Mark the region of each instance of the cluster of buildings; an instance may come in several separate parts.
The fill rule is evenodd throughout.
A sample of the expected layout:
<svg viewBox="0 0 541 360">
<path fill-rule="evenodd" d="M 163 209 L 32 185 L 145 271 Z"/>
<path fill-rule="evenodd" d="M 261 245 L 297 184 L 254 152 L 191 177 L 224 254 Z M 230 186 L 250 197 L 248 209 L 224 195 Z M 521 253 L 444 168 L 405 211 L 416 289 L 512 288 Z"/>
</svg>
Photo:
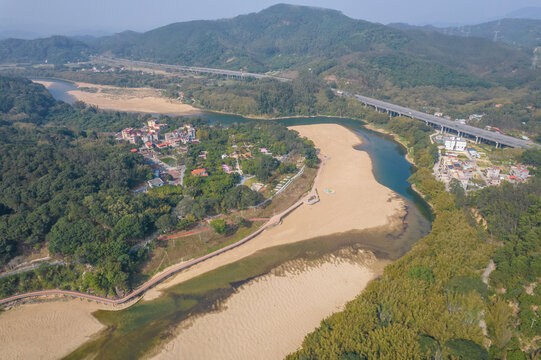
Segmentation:
<svg viewBox="0 0 541 360">
<path fill-rule="evenodd" d="M 503 172 L 501 167 L 493 166 L 486 168 L 484 172 L 487 180 L 488 185 L 500 185 L 502 181 L 507 181 L 511 183 L 515 183 L 526 182 L 530 174 L 529 170 L 525 166 L 521 164 L 517 164 L 515 165 L 511 165 L 508 169 L 508 174 Z M 507 169 L 503 169 L 504 171 Z"/>
<path fill-rule="evenodd" d="M 458 180 L 465 191 L 472 184 L 470 183 L 474 176 L 474 171 L 475 163 L 470 160 L 460 160 L 456 154 L 449 154 L 442 155 L 435 171 L 437 178 L 448 186 L 453 178 L 454 179 Z"/>
<path fill-rule="evenodd" d="M 507 181 L 512 183 L 525 182 L 530 175 L 528 168 L 520 164 L 506 165 L 502 167 L 494 166 L 488 158 L 481 159 L 481 155 L 475 148 L 466 146 L 469 145 L 464 138 L 453 136 L 444 136 L 440 135 L 435 137 L 435 140 L 439 145 L 441 153 L 438 163 L 434 166 L 434 173 L 437 179 L 445 183 L 448 189 L 451 182 L 455 179 L 460 183 L 465 190 L 474 190 L 493 185 L 500 185 L 502 181 Z"/>
<path fill-rule="evenodd" d="M 147 121 L 147 125 L 142 127 L 138 129 L 132 128 L 126 128 L 121 131 L 121 139 L 129 142 L 132 144 L 137 144 L 140 142 L 146 143 L 149 142 L 153 143 L 159 141 L 160 132 L 168 127 L 166 124 L 158 124 L 155 119 L 151 119 Z"/>
<path fill-rule="evenodd" d="M 142 143 L 144 148 L 149 149 L 154 147 L 161 148 L 178 146 L 180 143 L 185 144 L 195 142 L 197 142 L 195 126 L 187 125 L 171 132 L 165 133 L 164 132 L 169 126 L 166 124 L 158 124 L 154 118 L 147 121 L 147 125 L 139 129 L 131 128 L 124 128 L 116 139 L 127 141 L 132 144 L 137 145 Z M 164 133 L 162 138 L 162 133 Z"/>
<path fill-rule="evenodd" d="M 510 169 L 510 174 L 509 178 L 511 181 L 518 182 L 523 182 L 527 181 L 527 180 L 530 175 L 529 170 L 523 165 L 519 164 L 517 165 L 513 165 Z"/>
</svg>

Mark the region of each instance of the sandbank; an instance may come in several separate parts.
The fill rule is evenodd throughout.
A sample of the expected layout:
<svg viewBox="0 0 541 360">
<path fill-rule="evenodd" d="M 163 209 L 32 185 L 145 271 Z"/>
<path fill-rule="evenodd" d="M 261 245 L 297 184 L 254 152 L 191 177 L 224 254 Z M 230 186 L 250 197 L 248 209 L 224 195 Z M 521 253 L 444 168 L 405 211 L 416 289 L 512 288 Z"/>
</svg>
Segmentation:
<svg viewBox="0 0 541 360">
<path fill-rule="evenodd" d="M 200 110 L 190 105 L 182 103 L 181 101 L 167 98 L 162 95 L 160 90 L 151 88 L 123 88 L 119 87 L 78 82 L 73 83 L 80 89 L 68 91 L 67 93 L 77 99 L 84 102 L 89 105 L 93 105 L 104 110 L 111 110 L 128 112 L 157 113 L 173 115 L 187 115 L 200 113 Z M 40 81 L 34 81 L 47 87 L 51 86 L 54 82 L 50 81 Z M 96 92 L 81 91 L 81 88 L 92 89 Z"/>
<path fill-rule="evenodd" d="M 60 301 L 25 304 L 0 313 L 0 358 L 7 359 L 57 359 L 76 349 L 104 327 L 91 313 L 103 307 L 96 303 L 75 299 L 64 299 Z"/>
<path fill-rule="evenodd" d="M 176 359 L 180 357 L 188 359 L 280 359 L 299 348 L 306 334 L 314 330 L 322 320 L 335 312 L 343 310 L 345 304 L 356 297 L 374 277 L 380 274 L 386 262 L 376 260 L 368 253 L 365 261 L 343 261 L 333 258 L 315 266 L 306 268 L 300 271 L 288 270 L 282 273 L 272 273 L 251 281 L 244 285 L 223 304 L 220 310 L 187 320 L 181 324 L 175 338 L 164 346 L 152 359 Z"/>
</svg>

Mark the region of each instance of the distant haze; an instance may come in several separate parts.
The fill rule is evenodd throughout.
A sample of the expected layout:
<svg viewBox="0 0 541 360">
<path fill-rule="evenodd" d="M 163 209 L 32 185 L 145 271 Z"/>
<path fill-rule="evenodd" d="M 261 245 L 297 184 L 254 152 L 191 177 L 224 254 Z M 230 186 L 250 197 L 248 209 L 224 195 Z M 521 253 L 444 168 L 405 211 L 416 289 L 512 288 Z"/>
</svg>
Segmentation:
<svg viewBox="0 0 541 360">
<path fill-rule="evenodd" d="M 0 0 L 0 37 L 11 37 L 32 38 L 54 34 L 71 35 L 88 35 L 99 36 L 125 30 L 145 31 L 174 22 L 205 19 L 227 18 L 258 11 L 277 3 L 277 0 L 200 0 L 196 1 L 174 0 L 51 0 L 44 1 L 28 0 Z M 539 0 L 409 0 L 336 0 L 332 1 L 314 0 L 297 1 L 293 0 L 288 3 L 337 9 L 353 18 L 382 23 L 400 22 L 418 25 L 432 24 L 438 26 L 473 24 L 504 17 L 509 13 L 532 14 L 540 14 L 541 8 L 537 7 L 537 11 L 519 12 L 522 8 L 539 6 Z"/>
</svg>

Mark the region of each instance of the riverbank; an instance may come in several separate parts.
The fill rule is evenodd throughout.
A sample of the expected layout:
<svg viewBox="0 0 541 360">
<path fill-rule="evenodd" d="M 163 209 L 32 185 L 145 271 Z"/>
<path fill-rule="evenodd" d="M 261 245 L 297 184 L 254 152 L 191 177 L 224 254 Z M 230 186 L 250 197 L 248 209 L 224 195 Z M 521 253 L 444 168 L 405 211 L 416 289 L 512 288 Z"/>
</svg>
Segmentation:
<svg viewBox="0 0 541 360">
<path fill-rule="evenodd" d="M 198 109 L 201 111 L 214 113 L 222 115 L 226 115 L 235 116 L 241 117 L 249 119 L 262 120 L 279 120 L 292 119 L 311 118 L 350 119 L 359 121 L 364 123 L 362 119 L 351 116 L 327 115 L 315 114 L 317 115 L 294 115 L 276 116 L 272 117 L 260 115 L 248 114 L 242 114 L 210 109 Z"/>
<path fill-rule="evenodd" d="M 64 356 L 75 349 L 90 338 L 94 334 L 103 329 L 104 325 L 90 314 L 95 311 L 105 307 L 93 302 L 70 299 L 63 299 L 56 301 L 21 305 L 0 313 L 0 339 L 1 357 L 7 359 L 28 359 L 32 358 L 49 359 L 56 359 Z"/>
<path fill-rule="evenodd" d="M 130 112 L 153 113 L 157 113 L 173 115 L 194 115 L 202 111 L 190 105 L 185 104 L 178 100 L 168 99 L 161 94 L 160 90 L 151 88 L 124 88 L 106 85 L 101 85 L 78 82 L 74 82 L 74 84 L 79 89 L 66 92 L 79 101 L 82 101 L 89 105 L 92 105 L 104 110 L 110 110 Z M 43 85 L 47 88 L 54 84 L 54 81 L 36 80 L 35 82 Z"/>
<path fill-rule="evenodd" d="M 332 124 L 323 124 L 292 127 L 302 135 L 312 139 L 327 159 L 316 186 L 321 201 L 312 206 L 304 204 L 283 220 L 281 224 L 267 230 L 259 236 L 245 244 L 190 268 L 179 274 L 147 293 L 143 300 L 148 300 L 158 297 L 164 289 L 220 267 L 237 261 L 266 248 L 296 242 L 314 237 L 334 234 L 353 229 L 362 229 L 393 224 L 397 226 L 402 224 L 402 218 L 405 211 L 403 201 L 390 190 L 379 184 L 373 176 L 371 161 L 367 153 L 356 150 L 352 147 L 360 142 L 360 138 L 352 132 L 341 126 Z M 21 324 L 25 324 L 37 333 L 47 332 L 51 324 L 29 320 L 55 306 L 56 302 L 38 304 L 34 307 L 21 305 Z M 52 338 L 46 338 L 47 342 L 56 346 L 57 354 L 66 354 L 73 350 L 74 345 L 64 346 L 65 332 L 49 332 Z M 82 313 L 77 319 L 63 325 L 67 333 L 74 332 L 82 325 L 93 319 L 89 315 L 92 310 L 88 309 L 86 314 Z M 325 300 L 325 312 L 313 316 L 320 319 L 337 310 L 335 303 Z M 13 338 L 11 343 L 23 349 L 27 337 Z M 306 328 L 299 332 L 287 336 L 295 336 L 301 339 L 306 333 Z M 369 277 L 362 277 L 365 284 L 375 275 L 374 271 Z M 33 341 L 39 343 L 42 337 L 36 336 Z M 344 304 L 353 297 L 340 299 Z M 0 314 L 0 323 L 3 317 L 11 311 Z M 84 336 L 91 336 L 90 329 Z M 261 307 L 258 311 L 269 311 Z M 361 289 L 357 288 L 354 297 Z M 315 302 L 320 297 L 314 297 Z"/>
<path fill-rule="evenodd" d="M 398 135 L 379 126 L 375 126 L 375 125 L 371 123 L 367 123 L 363 126 L 370 130 L 391 136 L 396 142 L 403 146 L 406 151 L 405 159 L 411 164 L 415 166 L 415 164 L 413 160 L 410 155 L 409 150 L 408 144 Z"/>
</svg>

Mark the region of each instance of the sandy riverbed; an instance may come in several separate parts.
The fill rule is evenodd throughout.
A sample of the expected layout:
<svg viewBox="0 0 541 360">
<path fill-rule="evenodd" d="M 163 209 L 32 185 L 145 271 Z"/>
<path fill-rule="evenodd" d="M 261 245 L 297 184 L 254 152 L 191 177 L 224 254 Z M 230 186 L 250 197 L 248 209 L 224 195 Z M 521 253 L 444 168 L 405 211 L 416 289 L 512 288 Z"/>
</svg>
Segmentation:
<svg viewBox="0 0 541 360">
<path fill-rule="evenodd" d="M 123 88 L 111 86 L 76 82 L 75 85 L 80 89 L 67 92 L 77 99 L 91 105 L 95 105 L 101 109 L 131 112 L 154 113 L 158 113 L 174 115 L 187 115 L 199 113 L 200 110 L 178 100 L 169 99 L 162 96 L 160 90 L 151 88 Z M 34 81 L 47 87 L 54 82 L 44 81 Z M 96 92 L 83 91 L 84 89 L 91 89 Z"/>
<path fill-rule="evenodd" d="M 100 305 L 96 303 L 79 300 L 67 300 L 23 305 L 0 313 L 0 359 L 56 359 L 65 355 L 75 349 L 104 327 L 91 313 L 99 309 Z"/>
<path fill-rule="evenodd" d="M 314 266 L 310 266 L 300 271 L 293 268 L 277 274 L 273 273 L 254 280 L 244 285 L 222 305 L 221 310 L 188 320 L 182 324 L 174 340 L 165 345 L 153 359 L 177 359 L 181 356 L 186 359 L 281 359 L 298 348 L 302 342 L 305 335 L 315 329 L 322 319 L 337 311 L 341 311 L 346 302 L 356 297 L 374 277 L 380 274 L 386 262 L 374 259 L 368 252 L 364 258 L 351 261 L 343 261 L 332 258 Z"/>
<path fill-rule="evenodd" d="M 163 289 L 185 281 L 201 274 L 246 257 L 261 249 L 354 229 L 364 229 L 398 222 L 404 212 L 404 204 L 392 191 L 377 183 L 372 173 L 372 165 L 368 154 L 352 148 L 360 142 L 359 136 L 341 126 L 332 123 L 292 127 L 303 136 L 310 138 L 327 158 L 316 187 L 322 201 L 312 206 L 304 204 L 283 220 L 282 224 L 267 230 L 258 237 L 239 247 L 194 266 L 170 279 L 145 294 L 144 301 L 158 297 Z M 280 325 L 285 337 L 293 339 L 279 348 L 273 348 L 276 354 L 284 354 L 300 346 L 303 336 L 319 324 L 319 320 L 335 311 L 346 302 L 354 298 L 378 272 L 368 267 L 343 263 L 326 265 L 311 271 L 294 276 L 277 277 L 267 276 L 261 281 L 248 284 L 236 295 L 230 298 L 232 313 L 220 312 L 216 320 L 207 320 L 197 327 L 193 324 L 193 329 L 202 329 L 216 321 L 229 331 L 236 331 L 245 334 L 250 342 L 256 328 L 246 326 L 246 319 L 231 323 L 226 319 L 236 318 L 241 305 L 255 302 L 251 316 L 258 319 L 269 311 L 273 304 L 255 300 L 265 298 L 259 292 L 281 299 L 281 292 L 292 292 L 291 310 L 302 314 L 308 304 L 299 299 L 311 299 L 310 308 L 312 312 L 302 324 L 292 326 L 290 315 Z M 55 348 L 52 358 L 67 354 L 100 329 L 99 324 L 89 313 L 97 309 L 84 302 L 85 307 L 71 309 L 71 303 L 63 301 L 21 306 L 0 314 L 0 334 L 10 332 L 9 348 L 14 358 L 36 357 L 44 353 L 38 349 Z M 62 321 L 60 316 L 47 320 L 47 312 L 62 310 L 69 314 L 69 321 Z M 161 356 L 176 356 L 175 338 L 165 349 L 172 349 Z M 257 330 L 266 337 L 275 332 L 271 326 Z M 13 317 L 12 323 L 19 323 L 16 332 L 7 329 L 8 320 Z M 332 298 L 321 297 L 318 292 L 327 289 Z M 240 354 L 244 348 L 229 348 Z M 319 276 L 325 284 L 316 286 Z M 27 346 L 28 339 L 32 339 L 33 347 Z M 353 277 L 343 276 L 352 271 Z M 314 285 L 299 286 L 304 283 Z M 285 309 L 290 307 L 281 305 Z"/>
</svg>

